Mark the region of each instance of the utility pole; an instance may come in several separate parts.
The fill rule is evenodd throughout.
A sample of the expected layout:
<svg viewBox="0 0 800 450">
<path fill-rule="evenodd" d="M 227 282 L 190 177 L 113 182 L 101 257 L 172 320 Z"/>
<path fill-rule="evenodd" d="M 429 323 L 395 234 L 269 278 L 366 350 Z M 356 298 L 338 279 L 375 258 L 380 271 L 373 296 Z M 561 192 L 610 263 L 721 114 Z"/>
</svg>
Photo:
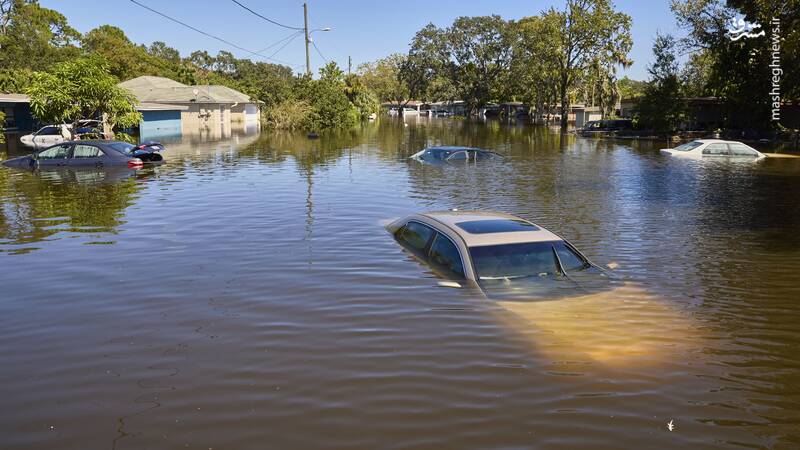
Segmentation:
<svg viewBox="0 0 800 450">
<path fill-rule="evenodd" d="M 303 3 L 304 15 L 304 22 L 305 44 L 305 51 L 306 61 L 307 75 L 311 75 L 310 60 L 309 46 L 310 42 L 309 36 L 308 21 L 308 12 L 307 3 Z"/>
<path fill-rule="evenodd" d="M 351 74 L 352 60 L 351 56 L 348 56 L 348 75 L 350 75 Z"/>
</svg>

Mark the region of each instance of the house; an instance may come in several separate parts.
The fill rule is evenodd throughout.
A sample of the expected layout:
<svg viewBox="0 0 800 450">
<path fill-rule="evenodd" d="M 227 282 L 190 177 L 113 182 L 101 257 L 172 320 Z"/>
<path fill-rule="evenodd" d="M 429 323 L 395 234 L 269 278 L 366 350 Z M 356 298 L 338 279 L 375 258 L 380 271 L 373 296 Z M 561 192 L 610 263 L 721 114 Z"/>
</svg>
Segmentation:
<svg viewBox="0 0 800 450">
<path fill-rule="evenodd" d="M 10 94 L 0 94 L 0 112 L 5 113 L 5 123 L 2 125 L 6 132 L 17 132 L 32 131 L 37 128 L 37 121 L 33 118 L 30 107 L 30 98 L 23 94 L 12 93 Z"/>
<path fill-rule="evenodd" d="M 140 136 L 172 136 L 180 134 L 194 134 L 209 129 L 228 128 L 233 124 L 241 124 L 245 126 L 260 124 L 260 102 L 240 92 L 225 86 L 217 85 L 205 85 L 189 86 L 167 78 L 152 76 L 141 76 L 118 84 L 131 91 L 140 103 L 137 108 L 143 116 L 140 126 Z"/>
<path fill-rule="evenodd" d="M 570 122 L 574 120 L 574 125 L 577 129 L 583 127 L 586 122 L 603 119 L 603 110 L 598 106 L 588 106 L 576 104 L 577 105 L 570 105 L 570 109 L 569 116 L 575 116 L 567 118 Z"/>
</svg>

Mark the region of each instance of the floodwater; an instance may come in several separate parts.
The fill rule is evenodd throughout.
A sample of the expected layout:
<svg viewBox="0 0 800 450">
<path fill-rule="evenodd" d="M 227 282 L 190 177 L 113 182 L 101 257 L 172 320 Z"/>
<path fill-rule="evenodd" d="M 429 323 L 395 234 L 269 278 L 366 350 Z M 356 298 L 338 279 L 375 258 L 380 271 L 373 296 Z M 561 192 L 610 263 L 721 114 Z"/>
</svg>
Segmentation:
<svg viewBox="0 0 800 450">
<path fill-rule="evenodd" d="M 302 135 L 236 133 L 219 142 L 191 137 L 169 144 L 166 165 L 137 171 L 45 171 L 33 173 L 0 168 L 0 449 L 43 449 L 484 448 L 798 448 L 800 434 L 800 160 L 778 159 L 755 163 L 679 161 L 659 155 L 657 143 L 583 139 L 525 126 L 422 120 L 407 126 L 392 120 L 311 140 Z M 411 212 L 446 208 L 502 210 L 528 218 L 566 237 L 598 264 L 618 263 L 619 285 L 610 290 L 547 301 L 493 301 L 466 289 L 449 288 L 397 245 L 380 224 Z M 427 145 L 470 145 L 494 150 L 506 158 L 490 163 L 427 166 L 406 158 Z"/>
</svg>

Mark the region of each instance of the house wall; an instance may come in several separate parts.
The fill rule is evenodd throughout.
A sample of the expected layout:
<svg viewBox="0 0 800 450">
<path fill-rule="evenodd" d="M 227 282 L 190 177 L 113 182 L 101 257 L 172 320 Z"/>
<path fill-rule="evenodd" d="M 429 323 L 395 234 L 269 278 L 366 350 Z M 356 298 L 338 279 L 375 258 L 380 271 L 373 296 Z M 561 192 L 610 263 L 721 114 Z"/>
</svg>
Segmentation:
<svg viewBox="0 0 800 450">
<path fill-rule="evenodd" d="M 254 103 L 241 103 L 231 107 L 231 123 L 256 123 L 260 122 L 260 115 L 258 106 Z"/>
<path fill-rule="evenodd" d="M 182 129 L 182 115 L 180 110 L 167 110 L 163 111 L 142 111 L 143 120 L 140 123 L 140 128 L 139 132 L 141 141 L 159 137 L 176 136 L 180 136 Z"/>
</svg>

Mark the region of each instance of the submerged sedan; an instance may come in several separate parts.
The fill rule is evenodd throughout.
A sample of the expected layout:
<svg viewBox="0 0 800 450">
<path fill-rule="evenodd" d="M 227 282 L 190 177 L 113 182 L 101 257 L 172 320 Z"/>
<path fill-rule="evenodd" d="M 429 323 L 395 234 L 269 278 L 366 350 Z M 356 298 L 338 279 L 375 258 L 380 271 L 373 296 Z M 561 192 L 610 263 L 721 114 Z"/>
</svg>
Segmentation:
<svg viewBox="0 0 800 450">
<path fill-rule="evenodd" d="M 487 295 L 494 298 L 506 298 L 555 297 L 579 289 L 607 288 L 610 274 L 597 266 L 561 237 L 529 221 L 505 213 L 454 210 L 415 214 L 392 222 L 386 227 L 398 242 L 420 260 L 430 265 L 434 272 L 459 286 L 463 283 L 478 287 Z"/>
<path fill-rule="evenodd" d="M 501 157 L 499 155 L 490 151 L 482 149 L 470 147 L 446 146 L 439 146 L 426 148 L 410 156 L 410 158 L 424 163 L 433 164 L 453 163 L 458 162 L 482 161 Z"/>
<path fill-rule="evenodd" d="M 740 142 L 715 139 L 702 139 L 686 143 L 674 148 L 668 149 L 660 149 L 661 153 L 667 154 L 671 156 L 697 159 L 720 158 L 731 158 L 755 160 L 764 159 L 766 155 Z"/>
<path fill-rule="evenodd" d="M 137 146 L 121 141 L 70 141 L 51 146 L 28 155 L 4 161 L 3 165 L 10 167 L 32 169 L 39 167 L 114 167 L 125 166 L 134 168 L 143 166 L 145 162 L 163 162 L 163 157 L 156 152 L 164 149 L 159 145 L 155 149 L 154 142 Z"/>
</svg>

